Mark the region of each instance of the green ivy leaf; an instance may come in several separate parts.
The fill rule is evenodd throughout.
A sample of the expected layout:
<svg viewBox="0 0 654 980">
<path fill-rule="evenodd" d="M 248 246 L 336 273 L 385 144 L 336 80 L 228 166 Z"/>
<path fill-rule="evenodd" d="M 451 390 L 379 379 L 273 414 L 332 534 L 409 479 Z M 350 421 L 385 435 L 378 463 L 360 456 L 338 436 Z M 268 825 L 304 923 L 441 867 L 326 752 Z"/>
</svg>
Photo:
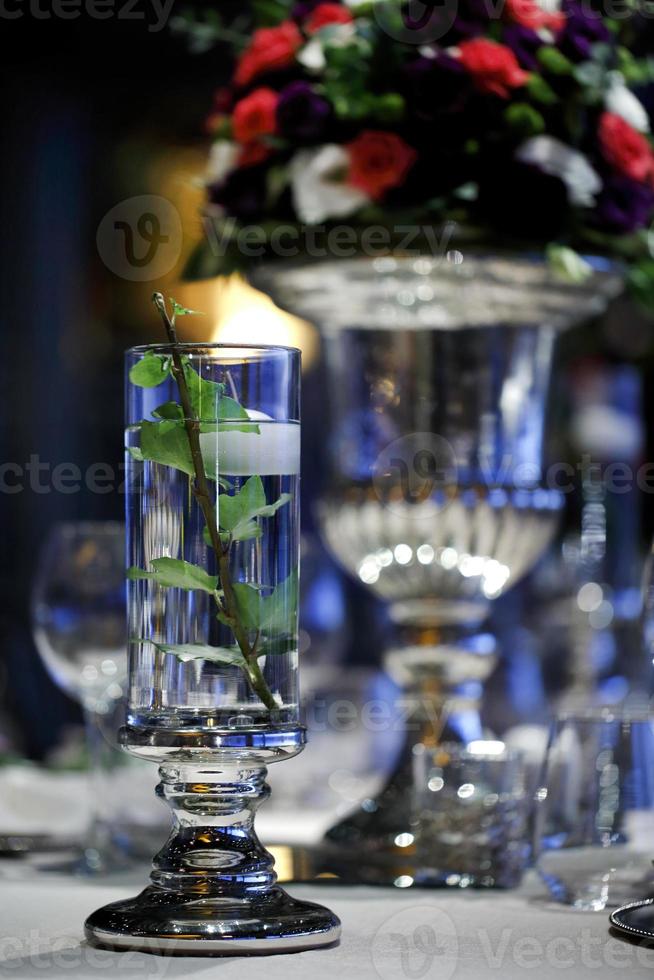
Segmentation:
<svg viewBox="0 0 654 980">
<path fill-rule="evenodd" d="M 298 603 L 298 575 L 296 569 L 267 596 L 260 596 L 259 607 L 259 623 L 258 628 L 263 632 L 274 634 L 289 632 L 289 624 L 293 624 L 297 615 Z"/>
<path fill-rule="evenodd" d="M 186 308 L 181 305 L 173 298 L 169 297 L 173 312 L 173 317 L 188 315 L 206 315 L 202 312 Z"/>
<path fill-rule="evenodd" d="M 172 420 L 165 420 L 158 422 L 150 422 L 144 419 L 140 426 L 140 451 L 142 459 L 172 467 L 193 477 L 194 469 L 188 437 L 183 422 Z"/>
<path fill-rule="evenodd" d="M 233 541 L 242 541 L 261 538 L 263 530 L 260 524 L 256 520 L 252 520 L 237 526 L 230 535 L 228 532 L 225 536 Z"/>
<path fill-rule="evenodd" d="M 223 396 L 219 401 L 218 421 L 250 420 L 247 411 L 235 400 L 227 396 Z M 238 427 L 240 431 L 254 431 L 259 432 L 259 427 L 251 424 L 246 427 Z"/>
<path fill-rule="evenodd" d="M 267 595 L 262 595 L 262 586 L 250 583 L 234 583 L 233 588 L 240 621 L 249 630 L 255 630 L 272 635 L 288 633 L 296 618 L 298 605 L 298 578 L 297 571 L 294 572 Z M 231 623 L 219 612 L 218 619 L 227 625 Z"/>
<path fill-rule="evenodd" d="M 154 571 L 145 571 L 135 567 L 130 567 L 127 571 L 127 578 L 132 581 L 145 579 L 154 581 L 160 586 L 170 588 L 179 588 L 187 590 L 198 590 L 213 594 L 218 590 L 218 577 L 210 575 L 202 568 L 180 559 L 161 557 L 149 562 Z"/>
<path fill-rule="evenodd" d="M 130 368 L 129 379 L 131 383 L 139 387 L 148 388 L 156 387 L 169 377 L 171 362 L 169 357 L 157 354 L 150 350 L 135 364 Z"/>
<path fill-rule="evenodd" d="M 265 492 L 261 478 L 257 476 L 253 476 L 244 483 L 240 490 L 232 495 L 221 495 L 218 502 L 219 525 L 224 531 L 232 531 L 239 523 L 248 521 L 253 518 L 258 510 L 266 506 Z"/>
<path fill-rule="evenodd" d="M 200 420 L 215 422 L 219 417 L 219 405 L 223 397 L 224 385 L 201 377 L 193 368 L 186 357 L 183 364 L 185 378 L 190 397 L 192 410 L 195 417 Z M 247 413 L 239 406 L 241 410 L 247 419 Z"/>
<path fill-rule="evenodd" d="M 193 477 L 195 473 L 188 437 L 184 422 L 178 419 L 164 419 L 159 422 L 142 421 L 139 428 L 141 442 L 140 447 L 129 447 L 128 451 L 138 461 L 149 461 L 177 469 Z M 216 472 L 218 461 L 217 457 L 209 454 L 202 457 L 207 478 L 216 482 L 225 490 L 231 489 L 231 483 Z"/>
<path fill-rule="evenodd" d="M 152 411 L 152 415 L 157 418 L 167 420 L 183 420 L 183 411 L 181 405 L 175 402 L 171 401 L 159 406 Z"/>
<path fill-rule="evenodd" d="M 243 540 L 235 534 L 245 526 L 250 526 L 252 521 L 258 517 L 272 517 L 277 510 L 291 499 L 291 495 L 287 493 L 283 494 L 273 504 L 267 504 L 262 479 L 258 476 L 253 476 L 244 483 L 240 491 L 231 496 L 226 494 L 220 496 L 218 506 L 220 527 L 223 531 L 230 532 L 235 540 Z"/>
<path fill-rule="evenodd" d="M 232 532 L 219 532 L 221 541 L 225 546 L 232 541 L 234 542 L 260 538 L 264 531 L 256 521 L 252 521 L 239 526 Z M 203 528 L 203 538 L 206 545 L 213 548 L 211 536 L 207 527 Z"/>
<path fill-rule="evenodd" d="M 259 608 L 261 600 L 260 592 L 257 586 L 244 583 L 234 583 L 232 587 L 234 592 L 235 598 L 240 620 L 245 628 L 251 630 L 258 630 L 260 626 Z"/>
<path fill-rule="evenodd" d="M 196 660 L 208 661 L 214 663 L 237 666 L 243 669 L 247 666 L 245 658 L 239 647 L 214 647 L 202 644 L 168 644 L 154 643 L 157 649 L 165 653 L 176 656 L 183 663 Z"/>
</svg>

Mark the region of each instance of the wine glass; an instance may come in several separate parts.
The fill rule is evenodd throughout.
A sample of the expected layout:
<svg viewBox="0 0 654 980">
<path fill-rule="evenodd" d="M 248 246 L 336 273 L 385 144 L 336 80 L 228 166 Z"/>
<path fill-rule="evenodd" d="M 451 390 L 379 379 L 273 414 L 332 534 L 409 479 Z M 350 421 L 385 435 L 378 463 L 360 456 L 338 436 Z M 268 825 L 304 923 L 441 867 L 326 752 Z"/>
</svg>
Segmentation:
<svg viewBox="0 0 654 980">
<path fill-rule="evenodd" d="M 56 523 L 48 536 L 39 559 L 32 599 L 32 617 L 35 643 L 50 677 L 63 691 L 80 704 L 83 712 L 88 749 L 92 814 L 91 825 L 75 869 L 93 874 L 121 862 L 122 854 L 113 841 L 107 814 L 111 812 L 106 775 L 113 764 L 114 749 L 105 733 L 113 729 L 103 721 L 115 713 L 117 701 L 123 696 L 126 673 L 125 556 L 125 528 L 123 523 L 82 521 Z"/>
</svg>

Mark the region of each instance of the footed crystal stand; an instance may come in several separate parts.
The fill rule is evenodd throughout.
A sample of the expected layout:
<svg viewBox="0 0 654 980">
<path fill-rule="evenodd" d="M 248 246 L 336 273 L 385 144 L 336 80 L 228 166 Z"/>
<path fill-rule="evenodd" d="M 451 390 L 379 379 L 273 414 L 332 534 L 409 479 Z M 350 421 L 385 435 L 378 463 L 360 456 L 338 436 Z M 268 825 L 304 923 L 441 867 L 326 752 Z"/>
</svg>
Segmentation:
<svg viewBox="0 0 654 980">
<path fill-rule="evenodd" d="M 179 743 L 188 747 L 159 749 L 142 746 L 142 735 L 123 729 L 120 741 L 135 754 L 154 760 L 159 755 L 161 780 L 156 792 L 172 808 L 176 824 L 167 843 L 154 859 L 150 885 L 136 897 L 109 904 L 90 915 L 84 926 L 88 940 L 105 947 L 187 955 L 247 955 L 299 951 L 336 943 L 340 934 L 339 918 L 322 906 L 292 898 L 276 882 L 273 859 L 259 841 L 253 826 L 256 808 L 269 797 L 265 764 L 253 762 L 253 755 L 272 761 L 292 757 L 303 748 L 304 730 L 297 728 L 284 732 L 268 732 L 255 739 L 258 745 L 243 745 L 243 758 L 221 758 L 221 749 L 216 746 L 214 759 L 207 752 L 207 737 L 194 738 L 191 733 L 179 733 Z M 189 747 L 196 740 L 205 747 Z"/>
<path fill-rule="evenodd" d="M 398 633 L 398 646 L 385 661 L 402 688 L 401 701 L 415 704 L 399 760 L 384 790 L 328 831 L 323 868 L 357 883 L 424 884 L 424 871 L 416 846 L 414 758 L 443 740 L 474 740 L 484 737 L 480 714 L 484 682 L 494 664 L 493 641 L 482 628 L 487 606 L 524 576 L 545 551 L 554 533 L 564 496 L 544 464 L 544 428 L 552 354 L 558 333 L 601 312 L 622 287 L 620 275 L 599 271 L 582 283 L 560 282 L 546 262 L 526 257 L 451 253 L 444 257 L 398 255 L 257 268 L 255 283 L 286 309 L 321 326 L 324 339 L 329 409 L 324 443 L 330 447 L 330 472 L 320 511 L 322 531 L 329 549 L 345 570 L 385 603 Z M 453 717 L 458 710 L 468 713 L 457 734 Z M 445 704 L 451 730 L 442 723 Z"/>
<path fill-rule="evenodd" d="M 106 906 L 91 915 L 85 925 L 88 940 L 103 946 L 169 953 L 239 955 L 297 951 L 332 944 L 340 937 L 339 919 L 323 907 L 291 898 L 277 885 L 272 858 L 258 840 L 253 825 L 256 808 L 267 798 L 266 765 L 295 756 L 304 747 L 305 733 L 299 722 L 298 659 L 299 485 L 299 351 L 289 348 L 178 344 L 175 329 L 178 306 L 169 315 L 161 295 L 154 296 L 171 343 L 128 351 L 126 436 L 129 692 L 127 727 L 121 731 L 121 743 L 132 754 L 158 764 L 161 780 L 157 792 L 172 808 L 176 824 L 167 843 L 154 860 L 150 885 L 138 896 Z"/>
</svg>

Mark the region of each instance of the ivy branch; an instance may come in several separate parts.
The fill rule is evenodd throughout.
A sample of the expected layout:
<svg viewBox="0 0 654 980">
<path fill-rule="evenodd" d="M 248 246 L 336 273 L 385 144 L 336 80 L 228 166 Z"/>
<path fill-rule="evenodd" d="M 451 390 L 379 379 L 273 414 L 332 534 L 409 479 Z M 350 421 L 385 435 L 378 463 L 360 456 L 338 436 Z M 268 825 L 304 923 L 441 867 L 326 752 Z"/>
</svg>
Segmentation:
<svg viewBox="0 0 654 980">
<path fill-rule="evenodd" d="M 254 640 L 250 642 L 247 630 L 242 622 L 231 576 L 229 554 L 231 542 L 229 538 L 223 543 L 218 528 L 217 514 L 210 491 L 200 445 L 200 420 L 194 412 L 185 372 L 182 352 L 177 336 L 175 324 L 175 306 L 171 317 L 168 313 L 163 295 L 157 291 L 153 295 L 153 302 L 161 316 L 171 348 L 172 363 L 171 368 L 179 393 L 194 472 L 192 486 L 192 492 L 202 511 L 209 539 L 217 559 L 220 585 L 222 596 L 216 591 L 212 592 L 222 620 L 232 631 L 245 661 L 245 669 L 250 685 L 269 710 L 277 709 L 277 704 L 266 682 L 258 662 L 258 645 L 260 633 L 256 633 Z"/>
</svg>

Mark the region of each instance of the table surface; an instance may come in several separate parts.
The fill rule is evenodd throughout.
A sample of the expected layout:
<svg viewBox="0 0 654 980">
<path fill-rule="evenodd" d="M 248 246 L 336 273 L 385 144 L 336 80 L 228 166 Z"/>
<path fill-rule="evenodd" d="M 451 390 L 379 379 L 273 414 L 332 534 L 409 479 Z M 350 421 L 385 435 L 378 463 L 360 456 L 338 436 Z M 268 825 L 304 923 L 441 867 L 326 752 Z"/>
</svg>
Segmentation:
<svg viewBox="0 0 654 980">
<path fill-rule="evenodd" d="M 142 882 L 133 876 L 119 881 L 83 881 L 43 876 L 29 880 L 0 879 L 0 977 L 127 980 L 174 980 L 178 978 L 236 980 L 264 977 L 268 980 L 302 978 L 338 980 L 416 980 L 423 978 L 469 980 L 497 977 L 507 980 L 531 975 L 541 980 L 590 977 L 601 980 L 621 974 L 627 978 L 654 977 L 654 949 L 611 936 L 606 913 L 580 913 L 549 905 L 532 878 L 515 892 L 465 892 L 383 889 L 326 884 L 290 886 L 296 896 L 326 904 L 341 917 L 343 932 L 339 947 L 286 955 L 228 958 L 171 957 L 131 952 L 118 953 L 91 948 L 82 939 L 82 922 L 91 909 L 137 892 Z"/>
</svg>

